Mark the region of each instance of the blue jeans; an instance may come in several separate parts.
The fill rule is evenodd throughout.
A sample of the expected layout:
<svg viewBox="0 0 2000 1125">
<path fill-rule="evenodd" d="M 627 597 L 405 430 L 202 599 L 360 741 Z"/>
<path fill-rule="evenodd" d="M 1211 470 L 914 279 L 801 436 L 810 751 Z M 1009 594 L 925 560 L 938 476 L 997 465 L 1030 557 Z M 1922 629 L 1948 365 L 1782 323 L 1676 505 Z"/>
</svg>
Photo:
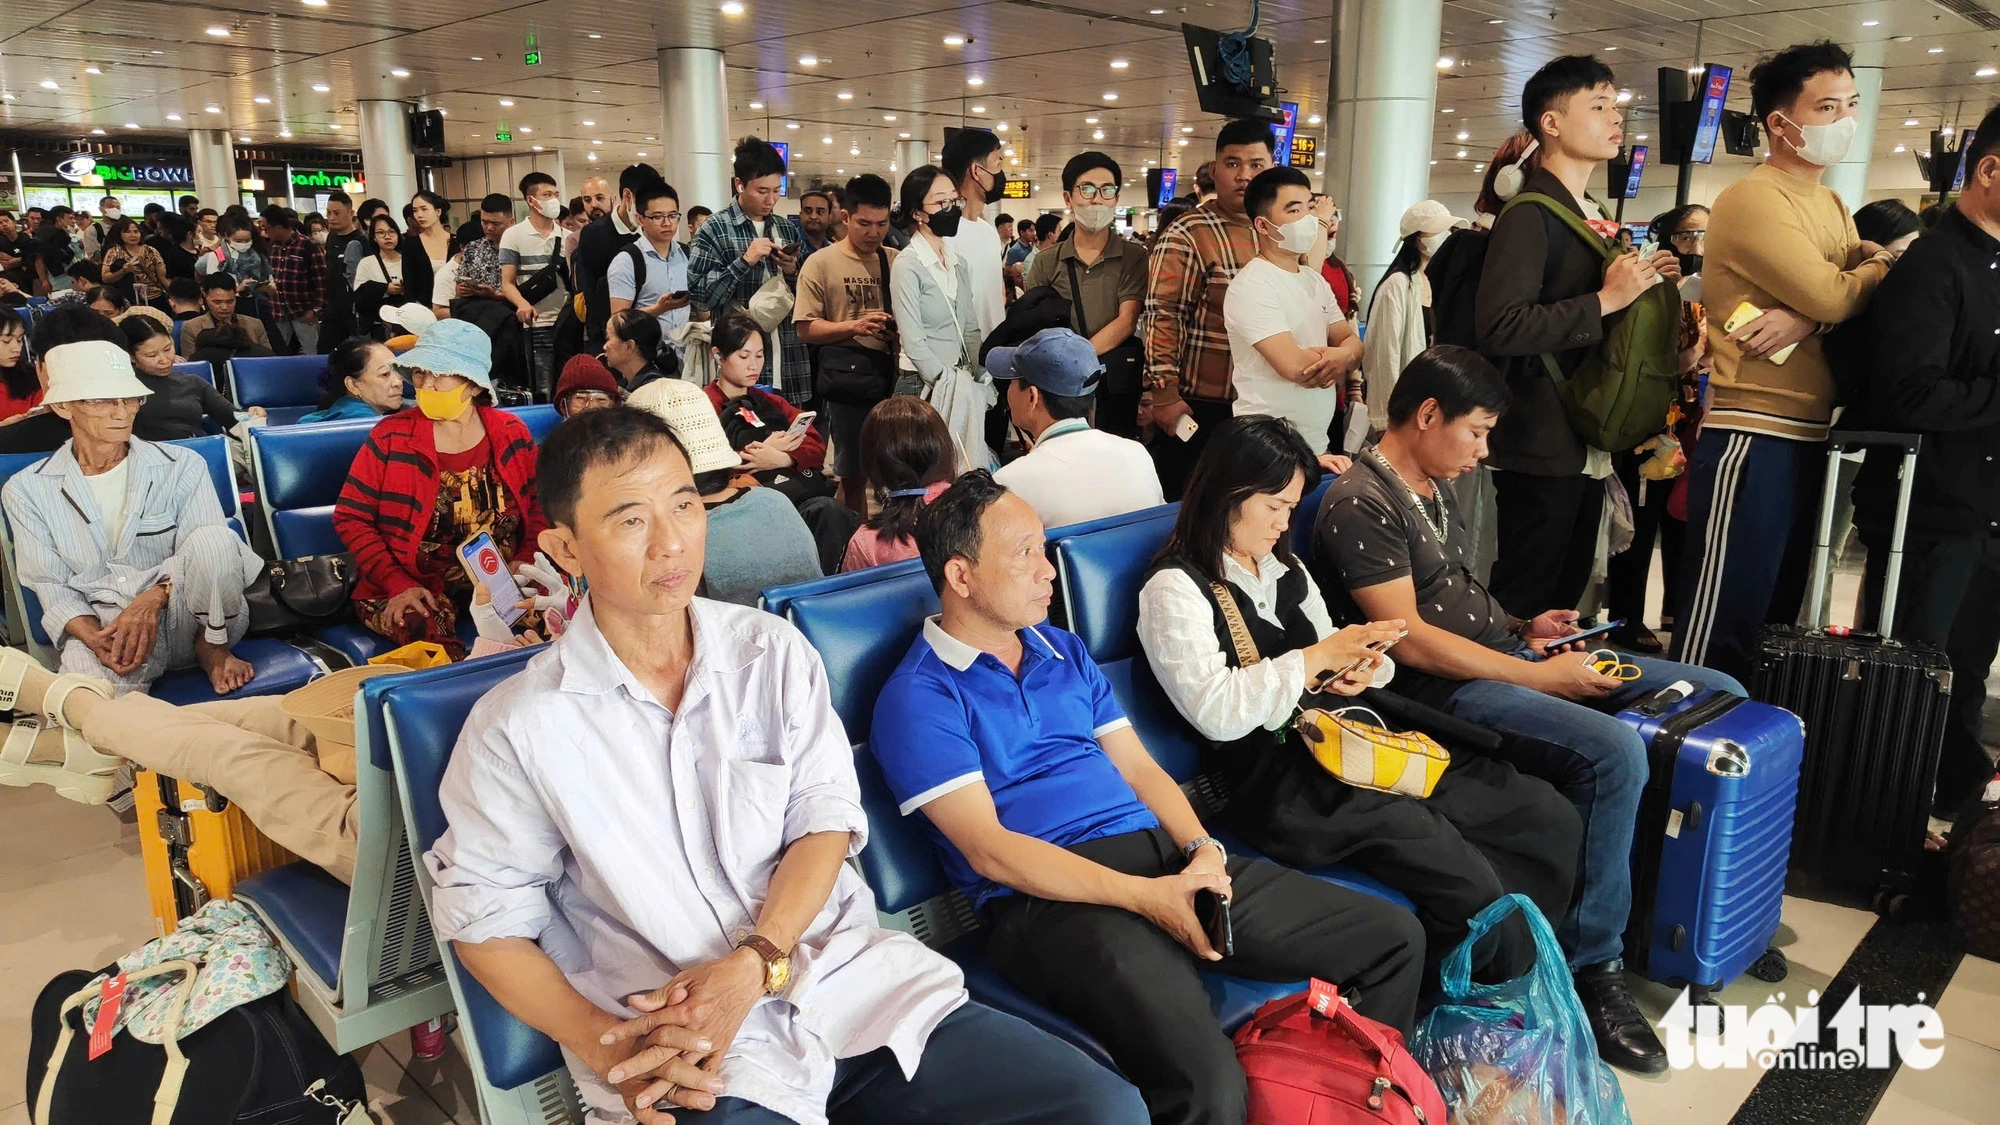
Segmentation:
<svg viewBox="0 0 2000 1125">
<path fill-rule="evenodd" d="M 886 1048 L 838 1062 L 826 1111 L 831 1125 L 863 1125 L 942 1122 L 965 1125 L 1146 1125 L 1149 1116 L 1136 1088 L 1068 1044 L 1014 1017 L 970 1001 L 945 1018 L 929 1037 L 914 1078 L 906 1080 L 894 1055 Z M 746 1100 L 725 1096 L 708 1112 L 672 1110 L 680 1125 L 790 1125 L 790 1119 Z"/>
<path fill-rule="evenodd" d="M 1523 772 L 1546 779 L 1574 804 L 1584 829 L 1575 903 L 1556 931 L 1574 967 L 1597 965 L 1621 957 L 1623 934 L 1631 908 L 1630 858 L 1638 806 L 1649 772 L 1647 749 L 1634 727 L 1615 717 L 1615 712 L 1679 680 L 1747 695 L 1736 678 L 1710 669 L 1620 653 L 1620 660 L 1640 667 L 1641 677 L 1591 704 L 1573 702 L 1526 687 L 1486 680 L 1471 681 L 1455 691 L 1446 705 L 1447 712 L 1511 736 L 1499 753 Z"/>
</svg>

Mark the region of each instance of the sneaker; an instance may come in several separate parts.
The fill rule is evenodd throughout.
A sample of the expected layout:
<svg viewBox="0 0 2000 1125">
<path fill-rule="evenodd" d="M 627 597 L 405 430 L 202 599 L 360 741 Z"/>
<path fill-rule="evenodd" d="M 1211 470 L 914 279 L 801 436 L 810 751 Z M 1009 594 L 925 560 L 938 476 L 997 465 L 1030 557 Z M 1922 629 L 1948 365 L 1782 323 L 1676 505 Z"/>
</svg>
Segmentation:
<svg viewBox="0 0 2000 1125">
<path fill-rule="evenodd" d="M 1653 1028 L 1639 1010 L 1625 979 L 1622 961 L 1615 960 L 1603 964 L 1573 969 L 1576 990 L 1596 1039 L 1600 1057 L 1614 1067 L 1641 1075 L 1657 1075 L 1669 1069 L 1667 1055 Z"/>
</svg>

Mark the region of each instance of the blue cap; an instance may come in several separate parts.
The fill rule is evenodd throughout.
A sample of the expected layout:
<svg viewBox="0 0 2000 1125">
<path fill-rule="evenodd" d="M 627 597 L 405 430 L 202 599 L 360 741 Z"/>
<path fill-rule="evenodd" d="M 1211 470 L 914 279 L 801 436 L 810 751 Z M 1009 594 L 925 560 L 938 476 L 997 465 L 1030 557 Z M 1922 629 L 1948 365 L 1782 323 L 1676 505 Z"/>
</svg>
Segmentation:
<svg viewBox="0 0 2000 1125">
<path fill-rule="evenodd" d="M 489 391 L 494 389 L 491 375 L 492 361 L 492 341 L 486 332 L 470 321 L 459 319 L 441 320 L 422 330 L 415 346 L 394 359 L 394 366 L 400 369 L 421 369 L 435 374 L 460 376 Z"/>
<path fill-rule="evenodd" d="M 1096 393 L 1105 368 L 1089 340 L 1066 328 L 1043 329 L 1017 347 L 998 347 L 990 350 L 985 365 L 993 378 L 1001 380 L 1018 379 L 1049 394 L 1065 397 L 1080 397 Z"/>
</svg>

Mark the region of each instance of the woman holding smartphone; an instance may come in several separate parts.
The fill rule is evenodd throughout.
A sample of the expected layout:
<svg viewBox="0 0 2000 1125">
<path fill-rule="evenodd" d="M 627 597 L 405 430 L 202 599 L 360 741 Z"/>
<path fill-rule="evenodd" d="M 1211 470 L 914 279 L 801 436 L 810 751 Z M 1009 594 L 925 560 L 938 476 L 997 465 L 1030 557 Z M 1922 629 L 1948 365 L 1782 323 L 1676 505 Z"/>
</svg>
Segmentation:
<svg viewBox="0 0 2000 1125">
<path fill-rule="evenodd" d="M 1224 822 L 1251 846 L 1281 862 L 1307 868 L 1339 861 L 1377 878 L 1412 898 L 1428 935 L 1427 966 L 1432 968 L 1465 938 L 1468 920 L 1504 893 L 1524 892 L 1550 917 L 1561 918 L 1568 904 L 1582 830 L 1576 812 L 1553 787 L 1479 751 L 1495 744 L 1493 734 L 1379 689 L 1396 674 L 1384 651 L 1405 632 L 1401 620 L 1334 628 L 1323 597 L 1291 547 L 1290 521 L 1320 474 L 1317 456 L 1287 420 L 1248 414 L 1230 420 L 1217 431 L 1192 473 L 1176 524 L 1139 596 L 1139 636 L 1151 669 L 1177 710 L 1212 747 L 1210 762 L 1231 781 Z M 1303 707 L 1335 711 L 1359 703 L 1397 730 L 1422 729 L 1445 745 L 1453 759 L 1426 799 L 1349 786 L 1322 767 L 1291 724 Z M 1507 979 L 1530 964 L 1535 950 L 1525 928 L 1514 922 L 1478 950 L 1473 966 L 1482 979 Z M 1235 638 L 1239 629 L 1255 652 L 1247 661 Z"/>
</svg>

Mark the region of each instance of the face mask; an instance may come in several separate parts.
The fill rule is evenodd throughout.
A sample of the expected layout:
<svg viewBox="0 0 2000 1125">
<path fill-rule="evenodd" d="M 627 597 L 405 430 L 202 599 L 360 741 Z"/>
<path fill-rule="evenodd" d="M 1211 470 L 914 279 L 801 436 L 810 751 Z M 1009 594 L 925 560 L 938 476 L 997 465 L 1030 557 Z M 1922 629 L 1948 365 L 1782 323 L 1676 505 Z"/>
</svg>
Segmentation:
<svg viewBox="0 0 2000 1125">
<path fill-rule="evenodd" d="M 545 218 L 554 219 L 562 214 L 564 206 L 560 200 L 555 198 L 549 198 L 538 201 L 534 204 L 537 211 Z"/>
<path fill-rule="evenodd" d="M 237 254 L 244 254 L 250 251 L 252 244 L 248 241 L 239 242 L 235 241 L 231 241 L 228 245 L 231 252 Z"/>
<path fill-rule="evenodd" d="M 105 208 L 102 213 L 102 217 L 107 221 L 114 221 L 118 219 L 122 216 L 122 211 L 118 208 Z"/>
<path fill-rule="evenodd" d="M 1276 240 L 1281 248 L 1292 253 L 1302 254 L 1313 248 L 1318 238 L 1319 228 L 1318 220 L 1309 215 L 1282 226 L 1271 224 L 1278 232 Z"/>
<path fill-rule="evenodd" d="M 464 413 L 469 404 L 459 390 L 438 390 L 418 387 L 416 394 L 418 409 L 429 419 L 440 422 L 453 421 Z"/>
<path fill-rule="evenodd" d="M 1800 129 L 1804 143 L 1793 146 L 1800 158 L 1821 168 L 1829 168 L 1841 162 L 1849 151 L 1858 128 L 1858 117 L 1848 117 L 1827 125 L 1800 126 L 1786 118 L 1787 122 Z"/>
<path fill-rule="evenodd" d="M 1002 200 L 1004 196 L 1003 189 L 1006 179 L 1006 174 L 1004 170 L 991 173 L 993 182 L 985 194 L 985 203 L 996 203 Z"/>
<path fill-rule="evenodd" d="M 1078 226 L 1088 232 L 1094 233 L 1110 226 L 1115 217 L 1115 207 L 1104 204 L 1080 205 L 1073 209 L 1074 218 Z"/>
<path fill-rule="evenodd" d="M 958 231 L 962 216 L 962 207 L 954 206 L 948 209 L 929 215 L 928 224 L 932 233 L 942 238 L 952 238 Z"/>
<path fill-rule="evenodd" d="M 1450 230 L 1436 234 L 1423 236 L 1421 242 L 1425 256 L 1434 256 L 1450 235 Z"/>
<path fill-rule="evenodd" d="M 329 238 L 329 232 L 325 231 L 318 231 L 313 234 L 313 240 L 318 244 L 322 245 L 326 244 Z"/>
<path fill-rule="evenodd" d="M 1676 253 L 1677 258 L 1683 277 L 1691 277 L 1700 273 L 1703 267 L 1703 255 L 1697 254 L 1686 254 Z"/>
</svg>

